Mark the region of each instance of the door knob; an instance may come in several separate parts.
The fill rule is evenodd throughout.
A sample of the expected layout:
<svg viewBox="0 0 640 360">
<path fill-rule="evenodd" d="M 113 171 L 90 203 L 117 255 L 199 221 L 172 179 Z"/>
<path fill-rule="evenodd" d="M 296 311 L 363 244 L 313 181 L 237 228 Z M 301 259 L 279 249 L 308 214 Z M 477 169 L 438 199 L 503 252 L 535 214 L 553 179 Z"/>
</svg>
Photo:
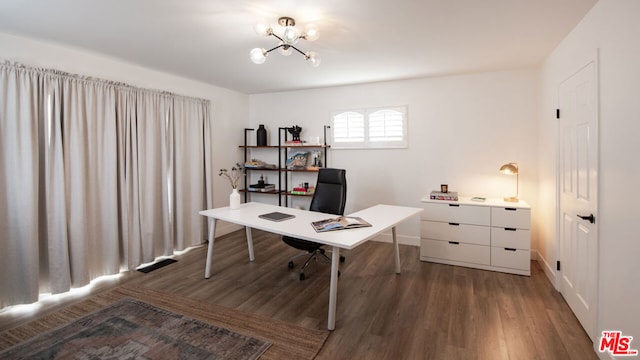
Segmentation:
<svg viewBox="0 0 640 360">
<path fill-rule="evenodd" d="M 580 215 L 578 214 L 577 216 L 582 219 L 584 220 L 588 220 L 591 224 L 595 223 L 595 216 L 593 214 L 587 215 L 589 216 Z"/>
</svg>

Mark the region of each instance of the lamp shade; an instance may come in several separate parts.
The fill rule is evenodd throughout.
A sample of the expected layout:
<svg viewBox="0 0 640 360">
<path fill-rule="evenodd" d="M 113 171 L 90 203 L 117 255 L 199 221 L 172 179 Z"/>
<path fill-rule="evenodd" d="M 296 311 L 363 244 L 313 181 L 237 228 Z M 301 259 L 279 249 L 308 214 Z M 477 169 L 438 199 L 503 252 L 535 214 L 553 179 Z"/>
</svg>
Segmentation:
<svg viewBox="0 0 640 360">
<path fill-rule="evenodd" d="M 508 197 L 504 198 L 505 201 L 510 202 L 519 202 L 518 195 L 519 197 L 519 171 L 517 163 L 508 163 L 503 165 L 502 165 L 499 170 L 501 173 L 511 175 L 516 175 L 516 195 L 512 197 Z"/>
<path fill-rule="evenodd" d="M 502 165 L 499 170 L 501 172 L 505 174 L 508 174 L 513 175 L 518 174 L 518 165 L 515 163 L 509 163 Z"/>
</svg>

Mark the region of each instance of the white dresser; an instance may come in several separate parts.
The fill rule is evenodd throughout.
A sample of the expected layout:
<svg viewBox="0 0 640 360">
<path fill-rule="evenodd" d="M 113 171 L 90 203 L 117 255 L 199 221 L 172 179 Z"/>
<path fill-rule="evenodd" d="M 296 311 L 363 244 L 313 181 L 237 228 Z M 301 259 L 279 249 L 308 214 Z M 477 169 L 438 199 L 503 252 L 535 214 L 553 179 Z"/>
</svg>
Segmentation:
<svg viewBox="0 0 640 360">
<path fill-rule="evenodd" d="M 531 209 L 523 200 L 517 203 L 506 202 L 501 199 L 487 199 L 483 202 L 478 202 L 462 197 L 457 201 L 430 200 L 428 196 L 420 200 L 424 209 L 421 220 L 421 235 L 420 260 L 525 275 L 530 275 L 530 221 Z"/>
</svg>

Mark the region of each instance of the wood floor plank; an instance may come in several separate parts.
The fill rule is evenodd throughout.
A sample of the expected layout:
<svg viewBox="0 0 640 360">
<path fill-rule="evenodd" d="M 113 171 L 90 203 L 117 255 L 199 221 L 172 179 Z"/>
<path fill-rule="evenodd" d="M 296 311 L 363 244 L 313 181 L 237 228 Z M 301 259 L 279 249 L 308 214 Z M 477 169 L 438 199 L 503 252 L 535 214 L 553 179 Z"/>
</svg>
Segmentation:
<svg viewBox="0 0 640 360">
<path fill-rule="evenodd" d="M 528 277 L 419 261 L 419 248 L 400 245 L 402 273 L 395 275 L 392 244 L 369 242 L 345 253 L 347 261 L 340 266 L 336 329 L 332 332 L 317 359 L 334 359 L 597 359 L 589 339 L 559 293 L 553 288 L 536 262 L 532 262 L 532 276 Z M 323 263 L 312 264 L 306 272 L 309 278 L 299 281 L 297 269 L 288 269 L 287 263 L 298 251 L 287 246 L 276 235 L 254 230 L 253 235 L 256 258 L 254 262 L 249 261 L 244 231 L 239 231 L 216 239 L 211 279 L 204 279 L 205 245 L 176 257 L 178 262 L 146 274 L 134 271 L 125 273 L 120 279 L 97 286 L 91 293 L 104 291 L 124 283 L 237 309 L 310 328 L 326 329 L 327 323 L 330 266 Z M 76 297 L 65 300 L 50 301 L 33 313 L 0 311 L 0 332 L 80 300 Z"/>
</svg>

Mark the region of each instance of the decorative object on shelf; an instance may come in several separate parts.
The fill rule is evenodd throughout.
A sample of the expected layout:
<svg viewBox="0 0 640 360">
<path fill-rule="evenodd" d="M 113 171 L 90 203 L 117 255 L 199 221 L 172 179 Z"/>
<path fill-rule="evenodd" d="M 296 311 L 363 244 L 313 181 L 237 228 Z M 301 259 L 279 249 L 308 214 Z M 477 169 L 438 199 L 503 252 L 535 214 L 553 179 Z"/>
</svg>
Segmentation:
<svg viewBox="0 0 640 360">
<path fill-rule="evenodd" d="M 430 194 L 430 199 L 435 200 L 456 201 L 458 201 L 458 193 L 456 192 L 447 191 L 447 192 L 432 191 Z"/>
<path fill-rule="evenodd" d="M 263 161 L 256 159 L 252 159 L 249 161 L 245 162 L 245 169 L 275 169 L 278 167 L 274 164 L 268 164 Z"/>
<path fill-rule="evenodd" d="M 268 184 L 266 180 L 265 179 L 264 175 L 261 175 L 259 179 L 257 184 L 250 184 L 248 190 L 254 192 L 272 192 L 276 191 L 276 187 L 275 184 Z"/>
<path fill-rule="evenodd" d="M 259 146 L 267 146 L 267 132 L 263 124 L 260 124 L 258 129 L 256 133 L 257 137 L 256 141 L 257 139 L 256 145 Z"/>
<path fill-rule="evenodd" d="M 443 193 L 447 193 L 448 191 L 448 185 L 446 184 L 441 184 L 441 192 Z"/>
<path fill-rule="evenodd" d="M 302 128 L 299 126 L 297 125 L 291 126 L 293 127 L 288 128 L 288 132 L 292 134 L 292 141 L 295 142 L 301 142 L 300 135 Z"/>
<path fill-rule="evenodd" d="M 320 168 L 323 166 L 321 158 L 322 153 L 323 152 L 319 150 L 316 150 L 312 151 L 312 157 L 313 161 L 312 163 L 312 167 L 318 169 L 316 168 Z"/>
<path fill-rule="evenodd" d="M 244 168 L 241 164 L 237 163 L 231 169 L 231 171 L 225 169 L 221 169 L 219 175 L 224 177 L 228 179 L 233 189 L 230 195 L 229 200 L 230 205 L 229 205 L 231 209 L 236 209 L 240 207 L 240 196 L 237 188 L 239 179 L 244 176 Z"/>
<path fill-rule="evenodd" d="M 516 177 L 516 195 L 512 197 L 506 197 L 505 196 L 504 201 L 511 202 L 519 202 L 519 197 L 518 199 L 519 193 L 519 169 L 517 163 L 509 163 L 502 165 L 499 170 L 502 173 L 510 175 L 515 175 Z"/>
<path fill-rule="evenodd" d="M 286 161 L 286 165 L 288 169 L 301 169 L 306 168 L 308 155 L 310 153 L 306 152 L 302 152 L 296 151 L 297 152 L 292 152 L 289 156 Z"/>
<path fill-rule="evenodd" d="M 317 26 L 313 24 L 309 24 L 305 27 L 305 31 L 302 32 L 295 27 L 295 19 L 288 17 L 280 17 L 277 22 L 281 27 L 277 29 L 280 35 L 269 25 L 259 23 L 254 26 L 254 29 L 257 34 L 266 37 L 273 36 L 279 40 L 279 44 L 271 49 L 267 50 L 263 48 L 255 48 L 250 51 L 250 59 L 256 64 L 261 64 L 265 62 L 268 54 L 277 49 L 284 56 L 288 56 L 292 53 L 292 49 L 304 56 L 304 59 L 308 61 L 311 66 L 316 67 L 321 63 L 317 53 L 313 51 L 303 52 L 295 46 L 299 39 L 303 39 L 309 41 L 313 41 L 319 38 L 319 30 Z"/>
</svg>

